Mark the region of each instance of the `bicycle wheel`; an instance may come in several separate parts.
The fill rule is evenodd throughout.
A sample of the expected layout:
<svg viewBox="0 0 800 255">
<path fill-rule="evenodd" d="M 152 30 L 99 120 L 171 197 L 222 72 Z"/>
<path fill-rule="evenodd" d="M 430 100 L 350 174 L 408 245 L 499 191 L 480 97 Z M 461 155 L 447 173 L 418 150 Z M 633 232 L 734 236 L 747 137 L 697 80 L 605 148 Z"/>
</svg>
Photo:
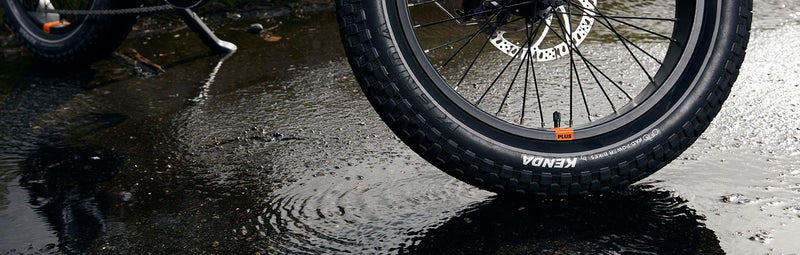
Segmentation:
<svg viewBox="0 0 800 255">
<path fill-rule="evenodd" d="M 136 19 L 136 15 L 62 15 L 44 12 L 48 10 L 99 10 L 135 7 L 137 1 L 89 0 L 0 0 L 6 22 L 24 45 L 37 57 L 51 63 L 62 63 L 66 62 L 88 64 L 110 55 L 121 43 L 130 31 Z"/>
<path fill-rule="evenodd" d="M 381 117 L 400 138 L 425 159 L 449 174 L 478 187 L 500 193 L 546 196 L 583 195 L 605 191 L 638 181 L 666 165 L 696 140 L 719 110 L 737 76 L 749 38 L 752 0 L 621 1 L 607 0 L 336 0 L 340 31 L 351 66 L 366 95 Z"/>
</svg>

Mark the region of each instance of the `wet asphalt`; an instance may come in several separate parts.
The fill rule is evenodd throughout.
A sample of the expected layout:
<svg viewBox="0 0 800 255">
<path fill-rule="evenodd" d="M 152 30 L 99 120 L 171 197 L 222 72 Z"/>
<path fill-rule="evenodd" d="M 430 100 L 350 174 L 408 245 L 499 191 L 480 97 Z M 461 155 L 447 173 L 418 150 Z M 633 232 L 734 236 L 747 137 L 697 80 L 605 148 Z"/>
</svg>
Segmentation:
<svg viewBox="0 0 800 255">
<path fill-rule="evenodd" d="M 291 14 L 277 18 L 236 20 L 227 15 L 211 23 L 221 37 L 239 44 L 240 51 L 230 56 L 211 54 L 187 29 L 138 29 L 119 50 L 134 49 L 165 68 L 166 73 L 149 77 L 146 67 L 135 69 L 118 59 L 105 60 L 88 68 L 71 69 L 45 68 L 14 44 L 4 46 L 0 78 L 0 254 L 65 253 L 144 253 L 165 254 L 228 253 L 271 254 L 275 253 L 548 254 L 646 253 L 667 254 L 783 254 L 800 252 L 800 78 L 800 7 L 774 0 L 756 1 L 753 33 L 747 58 L 730 98 L 703 137 L 669 166 L 625 190 L 589 199 L 561 201 L 527 201 L 505 198 L 463 184 L 426 163 L 397 139 L 374 113 L 355 82 L 340 45 L 333 10 Z M 279 41 L 271 42 L 245 31 L 252 22 L 261 22 Z"/>
</svg>

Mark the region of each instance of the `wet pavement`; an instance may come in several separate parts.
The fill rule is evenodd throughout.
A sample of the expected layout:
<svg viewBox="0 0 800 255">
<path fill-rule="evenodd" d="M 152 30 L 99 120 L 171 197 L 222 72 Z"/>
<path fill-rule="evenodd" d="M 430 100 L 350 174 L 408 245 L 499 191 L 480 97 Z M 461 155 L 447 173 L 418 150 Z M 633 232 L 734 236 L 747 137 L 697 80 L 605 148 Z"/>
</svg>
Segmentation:
<svg viewBox="0 0 800 255">
<path fill-rule="evenodd" d="M 212 55 L 186 29 L 134 34 L 120 49 L 132 48 L 164 67 L 167 73 L 147 78 L 132 77 L 133 68 L 114 58 L 77 71 L 44 69 L 25 53 L 5 51 L 0 70 L 0 227 L 0 254 L 63 253 L 343 253 L 475 254 L 576 253 L 743 254 L 794 253 L 800 250 L 800 129 L 800 7 L 772 0 L 758 1 L 750 49 L 737 84 L 719 116 L 700 140 L 667 167 L 625 190 L 599 197 L 565 201 L 525 201 L 503 198 L 462 183 L 432 167 L 403 145 L 378 118 L 362 95 L 343 56 L 331 10 L 262 20 L 221 20 L 212 24 L 221 37 L 239 44 L 240 51 L 230 56 Z M 249 24 L 258 21 L 282 39 L 272 43 L 245 31 Z"/>
</svg>

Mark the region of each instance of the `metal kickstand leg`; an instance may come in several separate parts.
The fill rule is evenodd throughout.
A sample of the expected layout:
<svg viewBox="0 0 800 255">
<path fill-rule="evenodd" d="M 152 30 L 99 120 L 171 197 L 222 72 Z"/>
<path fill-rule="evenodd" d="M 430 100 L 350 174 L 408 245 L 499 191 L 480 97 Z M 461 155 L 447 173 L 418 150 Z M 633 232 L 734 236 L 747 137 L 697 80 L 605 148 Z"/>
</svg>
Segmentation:
<svg viewBox="0 0 800 255">
<path fill-rule="evenodd" d="M 180 8 L 175 10 L 189 28 L 194 31 L 207 46 L 213 51 L 224 53 L 231 53 L 236 51 L 237 47 L 235 44 L 221 40 L 214 34 L 195 12 L 187 8 Z"/>
</svg>

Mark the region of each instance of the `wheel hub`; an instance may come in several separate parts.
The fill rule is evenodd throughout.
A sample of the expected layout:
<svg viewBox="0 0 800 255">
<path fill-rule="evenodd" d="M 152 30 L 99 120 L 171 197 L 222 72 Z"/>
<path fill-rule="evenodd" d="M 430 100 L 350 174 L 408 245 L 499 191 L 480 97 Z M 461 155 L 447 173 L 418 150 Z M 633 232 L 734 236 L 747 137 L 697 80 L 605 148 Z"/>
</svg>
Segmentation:
<svg viewBox="0 0 800 255">
<path fill-rule="evenodd" d="M 512 6 L 519 6 L 512 9 L 511 13 L 515 15 L 524 17 L 530 19 L 535 22 L 536 21 L 546 18 L 552 14 L 552 10 L 562 6 L 565 4 L 565 0 L 513 0 L 507 5 Z M 526 1 L 529 4 L 525 4 Z"/>
</svg>

